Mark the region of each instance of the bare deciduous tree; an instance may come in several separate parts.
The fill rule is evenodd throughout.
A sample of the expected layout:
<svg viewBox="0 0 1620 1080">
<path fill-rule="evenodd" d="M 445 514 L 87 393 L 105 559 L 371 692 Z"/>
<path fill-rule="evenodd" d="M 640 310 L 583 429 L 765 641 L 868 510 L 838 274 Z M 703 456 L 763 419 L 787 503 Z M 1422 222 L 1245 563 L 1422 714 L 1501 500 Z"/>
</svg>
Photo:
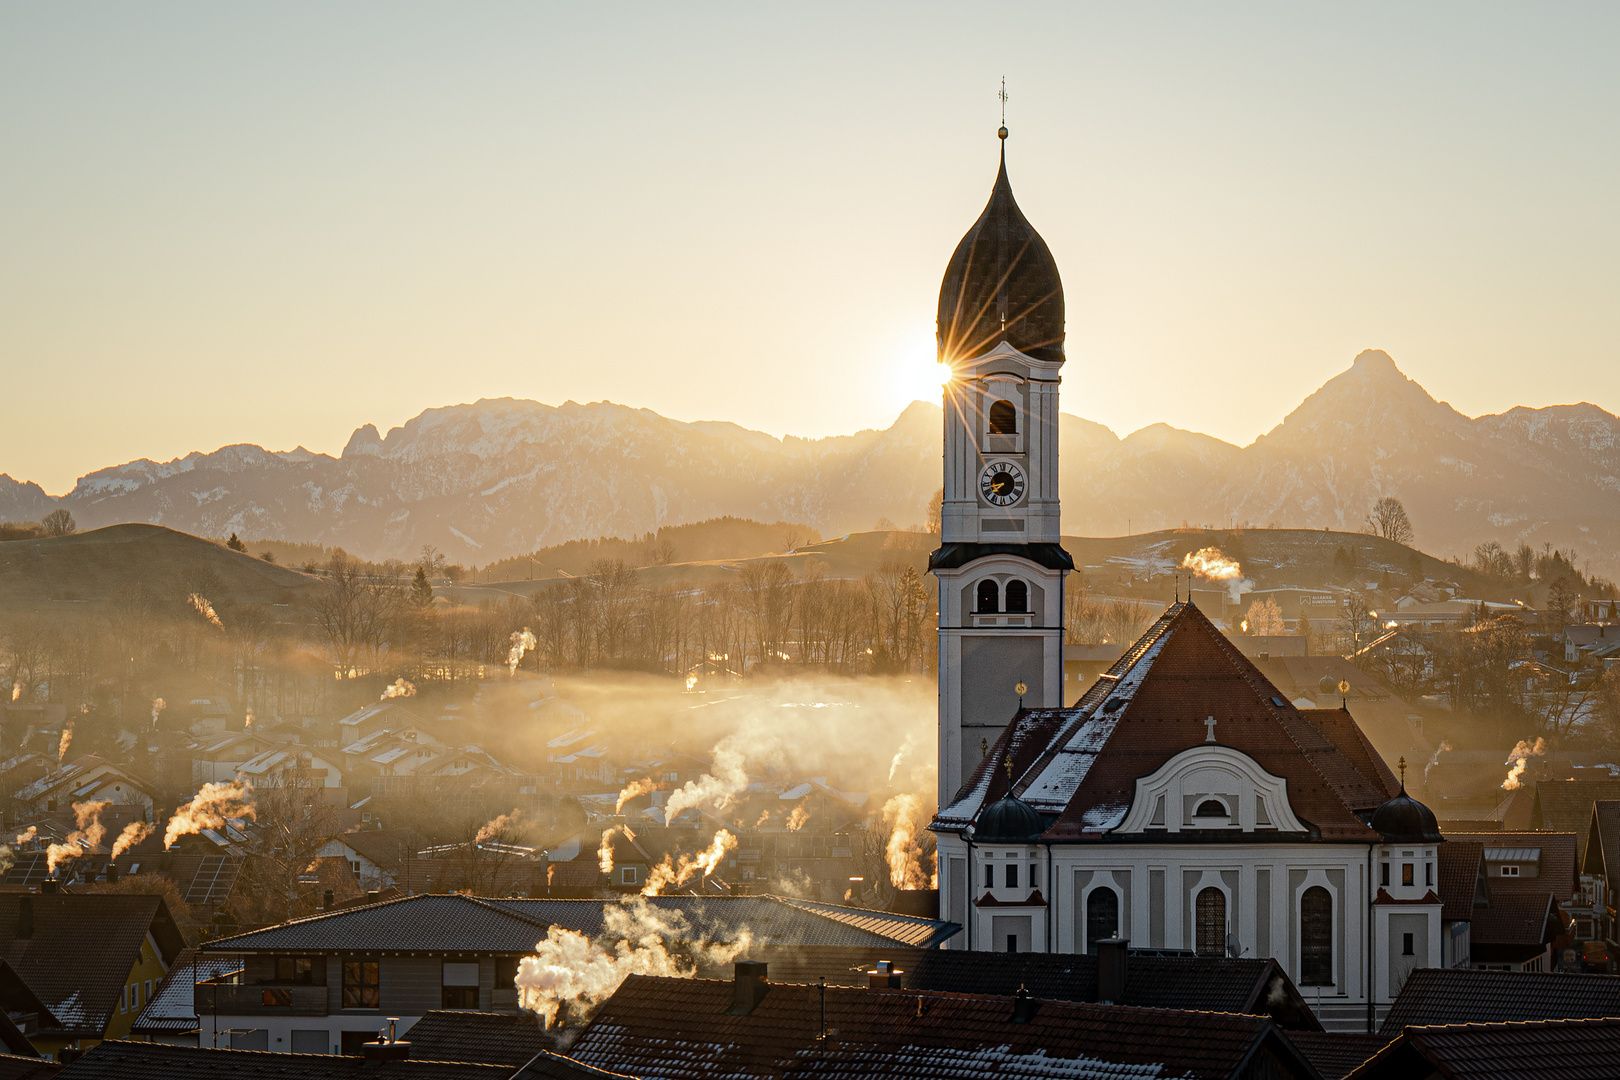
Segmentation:
<svg viewBox="0 0 1620 1080">
<path fill-rule="evenodd" d="M 1414 537 L 1414 531 L 1403 505 L 1398 499 L 1392 496 L 1384 496 L 1377 500 L 1369 512 L 1364 526 L 1365 532 L 1402 544 L 1409 544 Z"/>
</svg>

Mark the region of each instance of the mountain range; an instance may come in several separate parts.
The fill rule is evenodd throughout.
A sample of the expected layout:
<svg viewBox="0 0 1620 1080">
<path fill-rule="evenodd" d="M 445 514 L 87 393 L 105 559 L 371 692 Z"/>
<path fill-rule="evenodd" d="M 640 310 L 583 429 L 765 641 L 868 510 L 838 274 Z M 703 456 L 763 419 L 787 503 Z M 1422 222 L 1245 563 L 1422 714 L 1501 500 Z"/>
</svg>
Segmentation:
<svg viewBox="0 0 1620 1080">
<path fill-rule="evenodd" d="M 608 402 L 551 406 L 528 400 L 490 399 L 426 411 L 383 436 L 370 424 L 357 428 L 340 456 L 236 445 L 160 463 L 143 459 L 89 473 L 66 496 L 50 497 L 37 485 L 0 475 L 0 520 L 34 520 L 65 506 L 83 529 L 134 520 L 208 536 L 317 541 L 372 557 L 412 558 L 429 543 L 454 560 L 477 565 L 579 537 L 627 536 L 722 515 L 805 523 L 829 535 L 872 528 L 884 517 L 902 527 L 922 521 L 941 476 L 941 408 L 916 401 L 889 428 L 815 440 L 775 437 L 725 422 L 683 422 Z M 1247 448 L 1158 423 L 1121 438 L 1104 426 L 1066 414 L 1060 420 L 1065 533 L 1108 536 L 1188 524 L 1358 528 L 1372 502 L 1385 494 L 1401 498 L 1416 531 L 1416 546 L 1437 554 L 1469 553 L 1481 541 L 1551 543 L 1611 577 L 1620 569 L 1620 419 L 1591 404 L 1525 408 L 1470 419 L 1405 377 L 1386 353 L 1369 349 Z"/>
</svg>

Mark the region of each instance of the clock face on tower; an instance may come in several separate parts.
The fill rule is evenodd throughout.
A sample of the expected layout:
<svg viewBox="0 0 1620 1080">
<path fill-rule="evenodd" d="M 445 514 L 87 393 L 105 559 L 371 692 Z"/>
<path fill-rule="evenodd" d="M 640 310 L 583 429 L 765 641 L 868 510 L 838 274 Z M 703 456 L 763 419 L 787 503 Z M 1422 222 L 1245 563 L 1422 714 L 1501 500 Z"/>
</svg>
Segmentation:
<svg viewBox="0 0 1620 1080">
<path fill-rule="evenodd" d="M 991 504 L 999 506 L 1010 506 L 1021 499 L 1025 489 L 1025 477 L 1018 465 L 1008 461 L 992 461 L 986 466 L 979 483 L 981 494 Z"/>
</svg>

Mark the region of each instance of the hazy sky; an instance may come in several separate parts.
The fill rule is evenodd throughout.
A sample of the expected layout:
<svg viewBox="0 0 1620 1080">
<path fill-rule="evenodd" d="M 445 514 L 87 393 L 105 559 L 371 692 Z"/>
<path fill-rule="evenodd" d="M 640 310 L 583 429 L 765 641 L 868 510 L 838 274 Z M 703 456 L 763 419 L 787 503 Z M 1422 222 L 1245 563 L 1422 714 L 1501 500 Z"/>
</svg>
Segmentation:
<svg viewBox="0 0 1620 1080">
<path fill-rule="evenodd" d="M 934 302 L 946 258 L 987 197 L 995 168 L 998 78 L 1008 77 L 1011 176 L 1020 202 L 1060 260 L 1070 313 L 1063 408 L 1125 432 L 1159 420 L 1247 444 L 1366 347 L 1382 347 L 1433 393 L 1471 414 L 1585 399 L 1620 410 L 1619 9 L 1613 5 L 1345 4 L 764 5 L 36 3 L 4 0 L 0 19 L 0 470 L 61 493 L 84 471 L 141 456 L 161 459 L 237 441 L 338 452 L 358 424 L 396 425 L 426 408 L 489 396 L 622 401 L 684 419 L 727 419 L 779 434 L 823 435 L 888 424 L 907 402 L 930 391 Z"/>
</svg>

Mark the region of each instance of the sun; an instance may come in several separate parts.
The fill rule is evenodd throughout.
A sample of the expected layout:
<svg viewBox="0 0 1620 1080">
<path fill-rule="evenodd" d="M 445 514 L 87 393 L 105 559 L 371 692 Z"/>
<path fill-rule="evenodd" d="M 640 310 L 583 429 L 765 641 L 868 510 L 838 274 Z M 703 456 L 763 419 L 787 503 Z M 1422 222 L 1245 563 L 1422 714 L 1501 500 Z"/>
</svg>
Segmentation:
<svg viewBox="0 0 1620 1080">
<path fill-rule="evenodd" d="M 891 394 L 902 408 L 916 399 L 937 404 L 941 402 L 943 389 L 952 380 L 953 372 L 949 366 L 937 361 L 931 334 L 923 335 L 908 335 L 893 349 L 885 366 Z"/>
</svg>

